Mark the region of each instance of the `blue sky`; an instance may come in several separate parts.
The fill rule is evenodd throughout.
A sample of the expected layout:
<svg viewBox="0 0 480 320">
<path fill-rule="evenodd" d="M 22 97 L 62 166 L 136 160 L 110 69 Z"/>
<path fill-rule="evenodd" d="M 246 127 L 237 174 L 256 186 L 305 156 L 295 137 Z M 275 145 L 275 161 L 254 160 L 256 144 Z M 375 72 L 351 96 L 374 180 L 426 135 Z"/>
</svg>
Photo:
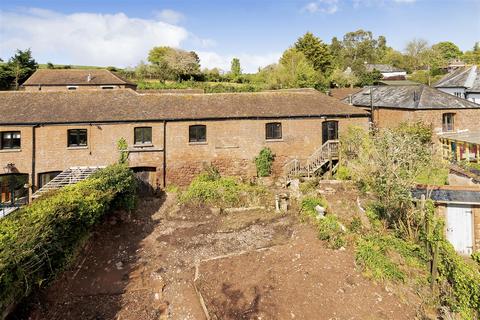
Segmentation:
<svg viewBox="0 0 480 320">
<path fill-rule="evenodd" d="M 0 57 L 5 60 L 18 48 L 31 48 L 36 59 L 43 63 L 49 61 L 54 63 L 100 65 L 133 66 L 146 57 L 149 49 L 156 45 L 168 45 L 199 52 L 203 67 L 217 66 L 227 70 L 232 57 L 239 57 L 245 71 L 254 71 L 259 67 L 276 61 L 283 51 L 306 31 L 311 31 L 327 43 L 334 36 L 341 38 L 346 32 L 363 29 L 372 31 L 375 36 L 385 35 L 389 45 L 402 51 L 407 41 L 416 38 L 423 38 L 432 43 L 448 40 L 454 41 L 463 50 L 471 49 L 475 41 L 480 41 L 480 0 L 449 1 L 445 0 L 314 0 L 200 1 L 143 1 L 139 0 L 93 1 L 88 0 L 80 1 L 9 1 L 0 3 Z"/>
</svg>

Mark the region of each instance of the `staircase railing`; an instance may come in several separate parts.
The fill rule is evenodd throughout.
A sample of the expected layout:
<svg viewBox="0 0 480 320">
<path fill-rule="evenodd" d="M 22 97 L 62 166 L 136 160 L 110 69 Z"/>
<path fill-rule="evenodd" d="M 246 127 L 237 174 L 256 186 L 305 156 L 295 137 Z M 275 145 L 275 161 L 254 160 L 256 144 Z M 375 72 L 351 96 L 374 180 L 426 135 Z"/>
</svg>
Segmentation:
<svg viewBox="0 0 480 320">
<path fill-rule="evenodd" d="M 328 162 L 332 160 L 337 160 L 339 156 L 339 140 L 328 140 L 319 148 L 313 152 L 311 156 L 307 159 L 306 164 L 302 167 L 300 160 L 294 159 L 286 163 L 283 167 L 283 175 L 289 180 L 295 177 L 298 177 L 302 175 L 306 175 L 309 177 L 322 167 Z"/>
<path fill-rule="evenodd" d="M 327 162 L 334 159 L 338 159 L 339 149 L 339 140 L 328 140 L 307 159 L 307 163 L 306 168 L 307 176 L 310 177 L 314 172 L 320 168 Z"/>
</svg>

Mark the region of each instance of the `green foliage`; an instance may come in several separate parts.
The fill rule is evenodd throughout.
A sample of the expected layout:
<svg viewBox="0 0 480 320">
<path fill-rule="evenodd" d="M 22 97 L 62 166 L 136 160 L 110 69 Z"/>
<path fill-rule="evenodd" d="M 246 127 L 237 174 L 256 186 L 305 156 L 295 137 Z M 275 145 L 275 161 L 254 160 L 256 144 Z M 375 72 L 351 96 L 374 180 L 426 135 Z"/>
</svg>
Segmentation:
<svg viewBox="0 0 480 320">
<path fill-rule="evenodd" d="M 66 187 L 43 197 L 0 220 L 0 310 L 4 310 L 13 303 L 28 295 L 31 291 L 54 278 L 57 273 L 69 263 L 79 244 L 88 234 L 91 229 L 113 205 L 120 205 L 128 209 L 132 209 L 135 202 L 136 181 L 131 171 L 124 165 L 113 165 L 97 172 L 89 178 L 74 185 Z"/>
<path fill-rule="evenodd" d="M 346 245 L 345 233 L 336 215 L 328 214 L 324 218 L 317 220 L 318 236 L 320 240 L 327 241 L 329 247 L 333 249 L 338 249 Z"/>
<path fill-rule="evenodd" d="M 351 174 L 348 168 L 344 166 L 339 166 L 335 175 L 335 178 L 339 180 L 351 180 Z"/>
<path fill-rule="evenodd" d="M 478 266 L 480 269 L 480 250 L 479 252 L 473 253 L 471 256 L 472 259 Z"/>
<path fill-rule="evenodd" d="M 300 208 L 301 206 L 301 211 L 302 215 L 314 218 L 318 217 L 315 208 L 318 205 L 326 209 L 328 209 L 328 204 L 325 198 L 321 197 L 309 196 L 302 198 Z"/>
<path fill-rule="evenodd" d="M 256 92 L 265 89 L 265 86 L 258 84 L 253 84 L 247 83 L 241 84 L 221 82 L 212 82 L 214 83 L 204 82 L 187 81 L 179 82 L 163 82 L 139 81 L 137 88 L 142 90 L 155 89 L 202 89 L 206 93 L 238 92 Z"/>
<path fill-rule="evenodd" d="M 349 230 L 354 233 L 361 233 L 363 228 L 363 225 L 361 220 L 359 217 L 355 216 L 350 223 Z"/>
<path fill-rule="evenodd" d="M 10 58 L 6 64 L 0 64 L 0 90 L 8 89 L 12 87 L 16 90 L 18 90 L 19 86 L 38 68 L 38 64 L 32 57 L 30 49 L 24 50 L 19 50 L 17 49 L 16 53 Z"/>
<path fill-rule="evenodd" d="M 211 172 L 204 171 L 194 179 L 186 190 L 180 196 L 180 203 L 186 203 L 190 202 L 197 203 L 202 203 L 222 207 L 229 207 L 245 205 L 249 205 L 259 201 L 262 196 L 266 194 L 266 189 L 260 186 L 246 184 L 240 182 L 237 178 L 231 177 L 221 177 L 218 175 Z"/>
<path fill-rule="evenodd" d="M 449 41 L 443 41 L 445 42 L 440 42 L 432 46 L 432 49 L 438 51 L 438 52 L 441 56 L 442 59 L 446 62 L 447 62 L 452 59 L 459 58 L 462 56 L 462 52 L 457 45 Z"/>
<path fill-rule="evenodd" d="M 333 57 L 330 51 L 329 46 L 323 43 L 318 37 L 314 36 L 311 32 L 306 32 L 303 36 L 299 38 L 295 44 L 295 48 L 299 51 L 303 53 L 306 58 L 310 63 L 313 67 L 314 70 L 324 73 L 330 73 L 333 63 Z"/>
<path fill-rule="evenodd" d="M 163 46 L 165 47 L 155 47 L 151 49 L 148 56 L 148 60 L 153 66 L 152 71 L 157 77 L 163 81 L 166 80 L 188 80 L 197 75 L 200 74 L 200 62 L 198 56 L 195 52 L 189 52 L 179 49 Z"/>
<path fill-rule="evenodd" d="M 266 177 L 270 175 L 272 171 L 272 167 L 275 156 L 270 148 L 266 147 L 264 147 L 260 152 L 259 154 L 254 160 L 256 167 L 257 171 L 257 175 L 260 177 Z"/>
<path fill-rule="evenodd" d="M 366 72 L 358 72 L 358 82 L 355 84 L 360 87 L 374 85 L 378 83 L 378 81 L 382 79 L 382 75 L 377 69 L 374 70 L 370 72 L 364 71 Z"/>
<path fill-rule="evenodd" d="M 402 240 L 391 235 L 369 234 L 359 239 L 357 243 L 356 254 L 356 260 L 363 268 L 366 275 L 375 279 L 380 280 L 404 281 L 407 275 L 406 271 L 401 268 L 402 264 L 412 267 L 419 267 L 424 266 L 426 262 L 424 253 L 420 247 L 413 243 Z"/>
<path fill-rule="evenodd" d="M 128 148 L 128 144 L 125 138 L 121 137 L 117 142 L 117 148 L 120 154 L 119 157 L 119 163 L 122 164 L 127 164 L 128 162 L 129 155 Z"/>
<path fill-rule="evenodd" d="M 237 58 L 233 58 L 231 62 L 231 67 L 230 74 L 232 78 L 233 81 L 237 81 L 237 80 L 240 76 L 242 72 L 241 69 L 240 60 Z"/>
<path fill-rule="evenodd" d="M 444 298 L 444 303 L 448 305 L 454 312 L 459 312 L 464 319 L 473 319 L 480 317 L 480 271 L 472 265 L 468 263 L 456 253 L 452 245 L 446 241 L 440 241 L 440 262 L 438 268 L 439 274 L 442 278 L 447 280 L 453 290 L 446 292 L 441 296 Z"/>
</svg>

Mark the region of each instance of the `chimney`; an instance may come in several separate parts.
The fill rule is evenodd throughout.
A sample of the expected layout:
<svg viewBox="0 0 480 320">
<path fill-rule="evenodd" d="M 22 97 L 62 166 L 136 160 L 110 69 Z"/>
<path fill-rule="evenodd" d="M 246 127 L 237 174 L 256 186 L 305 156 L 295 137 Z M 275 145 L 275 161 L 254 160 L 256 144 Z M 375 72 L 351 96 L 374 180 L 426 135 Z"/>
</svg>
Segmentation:
<svg viewBox="0 0 480 320">
<path fill-rule="evenodd" d="M 92 78 L 90 72 L 87 77 L 87 82 L 90 82 Z"/>
<path fill-rule="evenodd" d="M 348 101 L 349 105 L 352 105 L 353 103 L 353 99 L 352 94 L 349 94 L 348 97 Z"/>
</svg>

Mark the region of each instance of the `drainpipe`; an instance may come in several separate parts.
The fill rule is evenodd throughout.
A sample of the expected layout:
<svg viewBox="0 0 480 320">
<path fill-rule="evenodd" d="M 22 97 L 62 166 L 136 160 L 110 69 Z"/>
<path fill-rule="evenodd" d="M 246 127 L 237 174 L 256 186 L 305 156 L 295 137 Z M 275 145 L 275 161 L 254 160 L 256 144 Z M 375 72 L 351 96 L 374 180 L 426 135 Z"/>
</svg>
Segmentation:
<svg viewBox="0 0 480 320">
<path fill-rule="evenodd" d="M 36 128 L 40 127 L 41 126 L 37 124 L 32 126 L 32 154 L 31 173 L 31 193 L 32 195 L 35 191 L 36 179 Z M 29 202 L 31 202 L 31 199 L 29 199 Z"/>
<path fill-rule="evenodd" d="M 166 170 L 167 166 L 166 161 L 166 127 L 167 123 L 168 122 L 164 121 L 163 132 L 163 178 L 163 188 L 166 188 Z"/>
</svg>

